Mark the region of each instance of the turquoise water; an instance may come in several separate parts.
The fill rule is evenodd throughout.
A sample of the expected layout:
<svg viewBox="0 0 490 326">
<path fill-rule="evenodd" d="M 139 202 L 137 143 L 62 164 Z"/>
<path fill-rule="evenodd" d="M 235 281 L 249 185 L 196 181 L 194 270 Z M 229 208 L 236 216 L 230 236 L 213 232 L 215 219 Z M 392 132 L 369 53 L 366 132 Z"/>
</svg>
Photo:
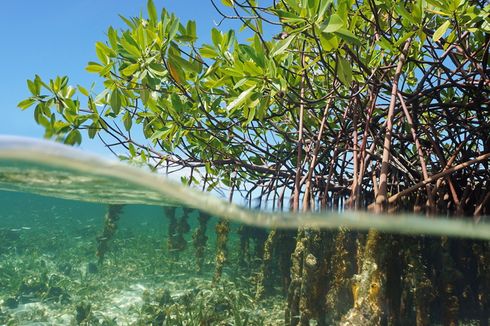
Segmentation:
<svg viewBox="0 0 490 326">
<path fill-rule="evenodd" d="M 242 295 L 243 308 L 255 313 L 257 320 L 269 318 L 270 311 L 261 310 L 249 301 L 254 289 L 249 287 L 248 293 L 239 293 L 247 287 L 237 288 L 249 276 L 246 272 L 233 271 L 229 265 L 225 268 L 222 283 L 217 287 L 211 285 L 214 269 L 213 249 L 215 240 L 212 235 L 216 221 L 209 221 L 209 242 L 205 252 L 206 259 L 202 271 L 197 273 L 193 251 L 191 231 L 185 234 L 188 249 L 178 253 L 167 250 L 168 223 L 161 207 L 144 205 L 130 205 L 124 207 L 114 236 L 102 264 L 96 256 L 98 236 L 102 231 L 107 205 L 59 199 L 25 193 L 1 192 L 0 234 L 2 238 L 0 272 L 0 299 L 1 303 L 0 324 L 24 325 L 36 322 L 40 325 L 65 325 L 77 323 L 77 311 L 85 304 L 90 304 L 90 313 L 84 322 L 91 324 L 121 325 L 146 324 L 162 310 L 165 315 L 172 315 L 178 325 L 177 318 L 193 320 L 192 309 L 186 309 L 186 305 L 202 304 L 201 313 L 226 321 L 234 319 L 228 305 Z M 169 295 L 168 303 L 160 309 L 158 301 L 165 292 Z M 195 214 L 191 213 L 189 219 L 191 229 L 195 227 Z M 236 253 L 236 240 L 229 242 L 230 250 Z M 276 311 L 283 313 L 278 300 Z M 177 217 L 182 214 L 182 209 L 176 208 Z M 219 305 L 223 311 L 216 311 L 215 305 Z"/>
<path fill-rule="evenodd" d="M 408 215 L 384 216 L 353 212 L 298 215 L 283 213 L 251 211 L 155 176 L 148 171 L 122 165 L 54 144 L 22 139 L 4 138 L 0 143 L 0 325 L 285 325 L 285 312 L 294 307 L 294 293 L 300 293 L 298 303 L 310 309 L 312 325 L 386 325 L 439 324 L 486 325 L 490 316 L 490 227 L 485 216 L 478 220 L 441 217 L 428 220 L 424 217 Z M 300 260 L 300 286 L 295 290 L 293 280 L 297 275 L 295 262 Z M 369 256 L 372 238 L 380 255 Z M 299 251 L 297 239 L 302 238 L 303 249 Z"/>
</svg>

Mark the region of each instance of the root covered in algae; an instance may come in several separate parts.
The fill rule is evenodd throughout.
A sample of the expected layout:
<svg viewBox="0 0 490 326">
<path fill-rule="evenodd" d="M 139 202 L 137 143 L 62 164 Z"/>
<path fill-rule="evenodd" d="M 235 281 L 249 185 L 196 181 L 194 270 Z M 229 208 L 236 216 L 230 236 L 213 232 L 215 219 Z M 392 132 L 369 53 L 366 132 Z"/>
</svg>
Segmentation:
<svg viewBox="0 0 490 326">
<path fill-rule="evenodd" d="M 256 280 L 256 299 L 258 300 L 268 295 L 273 294 L 274 285 L 278 282 L 284 294 L 288 293 L 288 288 L 290 283 L 291 255 L 294 249 L 294 234 L 288 230 L 273 229 L 269 233 L 263 245 L 262 256 L 262 260 Z M 258 251 L 256 255 L 260 255 Z"/>
<path fill-rule="evenodd" d="M 286 324 L 290 326 L 298 325 L 300 318 L 300 309 L 299 305 L 301 289 L 301 280 L 303 273 L 303 258 L 305 250 L 305 243 L 306 241 L 304 228 L 298 231 L 296 242 L 296 246 L 291 256 L 291 279 L 288 290 L 287 303 L 287 307 L 285 312 Z"/>
<path fill-rule="evenodd" d="M 260 299 L 263 298 L 264 294 L 270 292 L 272 285 L 272 266 L 273 250 L 274 244 L 277 238 L 278 231 L 274 229 L 270 231 L 264 245 L 263 255 L 262 259 L 262 263 L 260 269 L 257 279 L 256 299 Z"/>
<path fill-rule="evenodd" d="M 210 218 L 210 216 L 202 212 L 198 212 L 198 226 L 194 232 L 192 236 L 193 240 L 193 244 L 195 249 L 196 269 L 198 273 L 201 273 L 203 270 L 205 259 L 205 251 L 208 238 L 206 234 L 207 229 L 207 225 Z"/>
<path fill-rule="evenodd" d="M 247 226 L 243 225 L 244 226 L 240 226 L 237 232 L 239 236 L 240 243 L 239 254 L 238 261 L 239 259 L 239 266 L 241 267 L 245 267 L 250 265 L 251 254 L 250 251 L 251 250 L 250 245 L 251 231 L 250 233 L 251 228 Z"/>
<path fill-rule="evenodd" d="M 97 238 L 97 247 L 96 256 L 97 254 L 99 264 L 102 264 L 106 253 L 109 247 L 109 242 L 113 237 L 117 229 L 117 221 L 119 220 L 122 209 L 124 205 L 108 205 L 108 209 L 104 221 L 104 225 L 102 233 Z"/>
<path fill-rule="evenodd" d="M 288 306 L 286 310 L 286 325 L 309 325 L 314 319 L 320 324 L 325 324 L 325 314 L 323 300 L 326 289 L 324 285 L 325 281 L 325 266 L 324 245 L 325 233 L 318 230 L 308 229 L 302 229 L 298 232 L 296 246 L 291 256 L 291 280 L 288 291 Z"/>
<path fill-rule="evenodd" d="M 354 274 L 356 265 L 353 234 L 346 229 L 341 229 L 329 239 L 329 243 L 333 242 L 329 253 L 328 252 L 327 281 L 327 292 L 325 296 L 325 309 L 328 316 L 328 320 L 332 322 L 339 320 L 342 315 L 346 313 L 349 308 L 349 304 L 353 301 L 353 297 L 354 287 L 352 283 L 352 277 Z"/>
<path fill-rule="evenodd" d="M 490 242 L 476 242 L 472 244 L 472 250 L 476 258 L 476 276 L 474 281 L 475 285 L 474 286 L 478 304 L 479 312 L 479 320 L 481 325 L 487 326 L 490 324 L 489 320 L 490 312 L 490 295 L 489 291 L 490 287 Z"/>
<path fill-rule="evenodd" d="M 458 283 L 461 283 L 462 276 L 458 269 L 456 268 L 455 263 L 450 251 L 450 243 L 447 238 L 443 238 L 441 242 L 442 253 L 441 262 L 441 283 L 442 305 L 443 325 L 455 326 L 458 325 L 458 321 L 460 306 L 460 298 L 458 294 Z"/>
<path fill-rule="evenodd" d="M 405 261 L 406 273 L 405 278 L 408 283 L 406 285 L 408 289 L 410 289 L 413 296 L 413 304 L 415 311 L 415 322 L 417 326 L 423 326 L 430 325 L 430 306 L 434 298 L 433 291 L 433 284 L 429 277 L 427 267 L 424 263 L 421 250 L 421 242 L 414 239 L 410 239 L 410 242 L 404 242 L 409 246 L 403 253 L 403 258 Z M 401 315 L 408 319 L 408 311 L 404 312 L 400 311 L 400 315 Z M 405 310 L 410 310 L 407 306 Z"/>
<path fill-rule="evenodd" d="M 239 266 L 245 269 L 247 268 L 251 269 L 256 261 L 258 259 L 262 259 L 264 254 L 264 248 L 268 235 L 266 231 L 261 228 L 259 228 L 243 225 L 238 228 L 237 232 L 239 239 L 239 243 L 238 262 Z"/>
<path fill-rule="evenodd" d="M 216 226 L 216 246 L 215 267 L 215 271 L 213 279 L 213 283 L 217 284 L 221 278 L 225 262 L 226 262 L 228 253 L 227 248 L 227 243 L 229 235 L 230 225 L 228 220 L 221 219 Z"/>
<path fill-rule="evenodd" d="M 174 256 L 178 257 L 179 252 L 181 252 L 185 250 L 187 246 L 187 242 L 184 236 L 186 233 L 190 231 L 190 227 L 188 223 L 188 216 L 191 210 L 187 208 L 182 208 L 183 214 L 180 218 L 177 218 L 176 213 L 177 213 L 177 209 L 173 207 L 164 207 L 164 215 L 168 218 L 169 222 L 168 227 L 168 231 L 167 248 Z"/>
<path fill-rule="evenodd" d="M 354 306 L 342 317 L 340 325 L 346 326 L 351 325 L 367 325 L 372 326 L 381 324 L 383 312 L 383 297 L 386 278 L 386 274 L 382 267 L 382 260 L 385 253 L 381 235 L 376 230 L 371 230 L 368 234 L 363 254 L 362 265 L 358 274 L 354 276 L 353 292 Z"/>
</svg>

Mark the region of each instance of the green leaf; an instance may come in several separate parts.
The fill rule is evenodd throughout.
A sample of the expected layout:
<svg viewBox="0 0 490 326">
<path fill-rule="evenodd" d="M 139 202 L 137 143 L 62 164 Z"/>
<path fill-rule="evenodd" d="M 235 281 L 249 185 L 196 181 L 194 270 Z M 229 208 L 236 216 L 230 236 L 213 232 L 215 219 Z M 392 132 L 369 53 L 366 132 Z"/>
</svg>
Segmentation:
<svg viewBox="0 0 490 326">
<path fill-rule="evenodd" d="M 117 32 L 114 28 L 110 27 L 109 26 L 108 32 L 108 36 L 110 44 L 113 49 L 116 49 L 117 47 L 118 41 L 118 37 Z"/>
<path fill-rule="evenodd" d="M 285 23 L 290 23 L 303 22 L 305 19 L 296 15 L 295 14 L 288 11 L 276 10 L 275 11 L 282 21 L 287 22 Z"/>
<path fill-rule="evenodd" d="M 333 15 L 329 17 L 327 21 L 321 26 L 321 31 L 325 33 L 332 33 L 337 31 L 343 27 L 344 23 L 340 16 L 336 14 L 333 14 Z"/>
<path fill-rule="evenodd" d="M 131 143 L 129 143 L 128 147 L 131 157 L 135 157 L 136 155 L 136 151 L 134 145 Z"/>
<path fill-rule="evenodd" d="M 235 39 L 235 34 L 234 30 L 230 29 L 226 34 L 224 34 L 222 39 L 221 42 L 222 49 L 227 50 L 236 38 Z"/>
<path fill-rule="evenodd" d="M 137 63 L 133 64 L 132 64 L 124 68 L 121 72 L 124 76 L 132 76 L 139 68 L 139 64 Z"/>
<path fill-rule="evenodd" d="M 436 42 L 440 40 L 440 39 L 445 33 L 449 27 L 450 26 L 450 22 L 451 21 L 447 20 L 434 32 L 433 37 L 434 42 Z"/>
<path fill-rule="evenodd" d="M 136 28 L 136 25 L 128 19 L 121 15 L 118 16 L 126 23 L 126 24 L 129 28 L 134 29 Z"/>
<path fill-rule="evenodd" d="M 77 85 L 77 87 L 80 92 L 81 93 L 86 96 L 88 97 L 89 95 L 89 93 L 87 89 L 80 85 Z"/>
<path fill-rule="evenodd" d="M 230 112 L 235 108 L 239 106 L 245 102 L 250 96 L 252 91 L 254 90 L 256 86 L 254 85 L 240 94 L 237 98 L 230 103 L 226 108 L 227 111 Z"/>
<path fill-rule="evenodd" d="M 30 91 L 33 96 L 38 96 L 40 93 L 40 84 L 35 82 L 36 81 L 27 80 L 28 87 Z"/>
<path fill-rule="evenodd" d="M 114 52 L 105 44 L 101 42 L 97 42 L 96 45 L 96 54 L 100 61 L 106 65 L 110 62 L 109 56 L 110 57 L 114 55 Z"/>
<path fill-rule="evenodd" d="M 69 86 L 63 90 L 65 91 L 64 96 L 66 98 L 70 98 L 75 94 L 76 90 L 76 89 L 71 86 Z"/>
<path fill-rule="evenodd" d="M 213 44 L 217 47 L 221 44 L 222 36 L 220 31 L 215 28 L 213 28 L 211 32 L 212 40 Z"/>
<path fill-rule="evenodd" d="M 399 4 L 395 6 L 395 10 L 401 17 L 415 25 L 418 25 L 419 23 L 412 15 L 410 12 L 408 12 L 402 4 Z"/>
<path fill-rule="evenodd" d="M 337 75 L 340 80 L 345 86 L 349 86 L 352 81 L 352 69 L 350 63 L 344 58 L 340 56 L 338 56 L 337 73 Z"/>
<path fill-rule="evenodd" d="M 200 48 L 200 55 L 205 58 L 214 58 L 218 56 L 218 53 L 212 46 L 205 44 Z"/>
<path fill-rule="evenodd" d="M 229 7 L 233 7 L 234 3 L 233 4 L 233 0 L 221 0 L 222 4 L 224 4 L 224 5 Z"/>
<path fill-rule="evenodd" d="M 299 11 L 300 9 L 300 4 L 298 0 L 286 0 L 287 5 L 292 9 L 295 11 Z"/>
<path fill-rule="evenodd" d="M 239 88 L 245 84 L 249 79 L 249 77 L 244 77 L 246 78 L 243 78 L 236 83 L 233 88 L 235 90 Z"/>
<path fill-rule="evenodd" d="M 351 44 L 358 45 L 360 46 L 361 44 L 360 40 L 354 34 L 348 30 L 344 28 L 341 28 L 334 33 L 343 39 L 347 42 Z"/>
<path fill-rule="evenodd" d="M 247 120 L 246 119 L 245 125 L 251 124 L 250 123 L 255 117 L 256 110 L 256 106 L 255 105 L 251 105 L 248 109 Z"/>
<path fill-rule="evenodd" d="M 136 42 L 128 35 L 125 32 L 124 37 L 123 36 L 120 40 L 121 45 L 125 51 L 129 53 L 131 55 L 137 58 L 140 57 L 141 53 L 139 49 L 133 44 L 131 44 Z"/>
<path fill-rule="evenodd" d="M 110 100 L 110 104 L 112 108 L 112 110 L 116 115 L 119 114 L 119 113 L 121 109 L 121 95 L 119 91 L 117 89 L 112 92 Z"/>
<path fill-rule="evenodd" d="M 35 107 L 34 114 L 34 118 L 37 124 L 38 123 L 39 125 L 40 121 L 40 118 L 43 117 L 44 117 L 44 110 L 42 102 Z"/>
<path fill-rule="evenodd" d="M 98 130 L 96 125 L 97 124 L 93 123 L 88 127 L 88 134 L 90 139 L 93 139 L 95 136 Z"/>
<path fill-rule="evenodd" d="M 122 119 L 124 124 L 125 129 L 128 131 L 131 129 L 132 123 L 132 119 L 130 114 L 129 111 L 126 111 Z"/>
<path fill-rule="evenodd" d="M 158 18 L 156 8 L 152 0 L 148 0 L 147 4 L 147 8 L 150 21 L 154 24 L 156 25 Z"/>
<path fill-rule="evenodd" d="M 101 65 L 97 63 L 93 62 L 89 62 L 89 64 L 85 67 L 86 71 L 94 73 L 98 73 L 102 71 L 104 67 Z"/>
<path fill-rule="evenodd" d="M 296 35 L 292 34 L 294 35 L 290 35 L 284 39 L 277 42 L 276 42 L 271 50 L 270 56 L 273 57 L 278 55 L 284 52 L 289 46 L 295 37 Z"/>
<path fill-rule="evenodd" d="M 104 67 L 103 68 L 99 73 L 99 75 L 104 76 L 105 76 L 109 73 L 112 68 L 114 64 L 114 62 L 110 62 L 109 64 Z"/>
<path fill-rule="evenodd" d="M 28 98 L 18 103 L 17 106 L 22 110 L 24 110 L 28 108 L 34 104 L 35 102 L 35 100 L 31 98 Z"/>
<path fill-rule="evenodd" d="M 192 20 L 189 20 L 186 27 L 186 31 L 189 37 L 193 40 L 190 41 L 193 42 L 197 40 L 196 26 L 196 22 Z"/>
<path fill-rule="evenodd" d="M 65 145 L 66 144 L 73 145 L 78 145 L 81 143 L 82 139 L 81 135 L 78 129 L 72 129 L 68 134 L 64 140 Z"/>
<path fill-rule="evenodd" d="M 320 42 L 324 51 L 331 52 L 329 51 L 334 51 L 338 48 L 339 44 L 339 40 L 338 37 L 333 34 L 329 33 L 321 33 L 320 36 Z"/>
<path fill-rule="evenodd" d="M 332 0 L 321 0 L 320 2 L 320 6 L 319 6 L 317 22 L 319 22 L 323 20 L 324 16 L 329 5 L 331 4 Z"/>
<path fill-rule="evenodd" d="M 388 41 L 385 37 L 381 37 L 378 42 L 377 42 L 380 47 L 385 50 L 388 51 L 394 52 L 395 50 L 395 49 L 392 45 L 389 40 Z"/>
<path fill-rule="evenodd" d="M 200 73 L 202 67 L 194 61 L 195 62 L 190 62 L 186 60 L 179 56 L 175 56 L 171 55 L 171 60 L 178 66 L 184 70 L 189 71 L 195 72 L 196 73 Z"/>
<path fill-rule="evenodd" d="M 175 36 L 178 30 L 180 24 L 178 19 L 173 15 L 172 14 L 172 18 L 168 27 L 168 41 L 172 40 Z"/>
</svg>

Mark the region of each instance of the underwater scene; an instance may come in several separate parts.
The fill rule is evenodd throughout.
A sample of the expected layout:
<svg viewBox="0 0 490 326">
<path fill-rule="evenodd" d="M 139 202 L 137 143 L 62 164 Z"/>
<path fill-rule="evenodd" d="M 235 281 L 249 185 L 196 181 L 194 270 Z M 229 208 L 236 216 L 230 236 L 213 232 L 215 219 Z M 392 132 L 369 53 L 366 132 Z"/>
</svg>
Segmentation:
<svg viewBox="0 0 490 326">
<path fill-rule="evenodd" d="M 490 313 L 490 230 L 485 216 L 470 222 L 456 219 L 432 218 L 429 224 L 424 216 L 373 216 L 343 212 L 302 215 L 248 210 L 155 176 L 150 172 L 97 158 L 69 148 L 40 141 L 10 141 L 0 145 L 0 325 L 286 325 L 298 310 L 308 314 L 308 323 L 297 322 L 305 325 L 488 325 Z M 377 229 L 370 228 L 366 220 L 371 220 Z"/>
<path fill-rule="evenodd" d="M 219 276 L 215 271 L 215 257 L 216 239 L 213 235 L 218 220 L 183 208 L 134 205 L 106 205 L 59 199 L 23 193 L 2 192 L 0 201 L 2 206 L 0 233 L 2 240 L 0 247 L 0 299 L 2 303 L 0 323 L 10 325 L 163 325 L 250 325 L 281 324 L 284 307 L 278 291 L 259 304 L 255 301 L 256 291 L 253 280 L 267 233 L 260 229 L 249 229 L 236 225 L 231 226 L 233 234 L 227 243 L 227 262 Z M 239 232 L 250 232 L 246 247 L 241 247 Z"/>
</svg>

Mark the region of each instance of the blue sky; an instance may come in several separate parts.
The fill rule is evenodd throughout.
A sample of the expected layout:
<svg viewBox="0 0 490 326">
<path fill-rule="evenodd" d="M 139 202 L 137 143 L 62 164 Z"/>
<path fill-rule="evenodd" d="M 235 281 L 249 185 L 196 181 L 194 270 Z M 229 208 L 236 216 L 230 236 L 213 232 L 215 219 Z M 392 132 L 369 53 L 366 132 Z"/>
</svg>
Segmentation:
<svg viewBox="0 0 490 326">
<path fill-rule="evenodd" d="M 2 113 L 0 121 L 0 134 L 20 135 L 41 138 L 44 130 L 34 122 L 32 109 L 22 111 L 16 107 L 17 103 L 29 95 L 26 84 L 26 79 L 32 79 L 36 73 L 46 80 L 59 75 L 66 75 L 70 77 L 70 84 L 89 86 L 96 79 L 95 75 L 88 73 L 84 69 L 88 61 L 95 60 L 95 42 L 106 40 L 105 34 L 108 27 L 123 27 L 119 14 L 127 17 L 137 16 L 142 12 L 146 15 L 146 0 L 93 0 L 71 1 L 52 0 L 42 1 L 27 0 L 23 1 L 3 1 L 0 13 L 0 34 L 1 38 L 0 57 L 0 65 L 2 76 L 0 80 L 0 109 Z M 207 0 L 153 0 L 158 9 L 165 7 L 168 11 L 173 12 L 184 22 L 190 19 L 196 20 L 198 35 L 206 42 L 209 38 L 209 31 L 220 18 Z M 86 137 L 80 148 L 108 155 L 107 151 L 98 142 L 90 141 Z"/>
</svg>

